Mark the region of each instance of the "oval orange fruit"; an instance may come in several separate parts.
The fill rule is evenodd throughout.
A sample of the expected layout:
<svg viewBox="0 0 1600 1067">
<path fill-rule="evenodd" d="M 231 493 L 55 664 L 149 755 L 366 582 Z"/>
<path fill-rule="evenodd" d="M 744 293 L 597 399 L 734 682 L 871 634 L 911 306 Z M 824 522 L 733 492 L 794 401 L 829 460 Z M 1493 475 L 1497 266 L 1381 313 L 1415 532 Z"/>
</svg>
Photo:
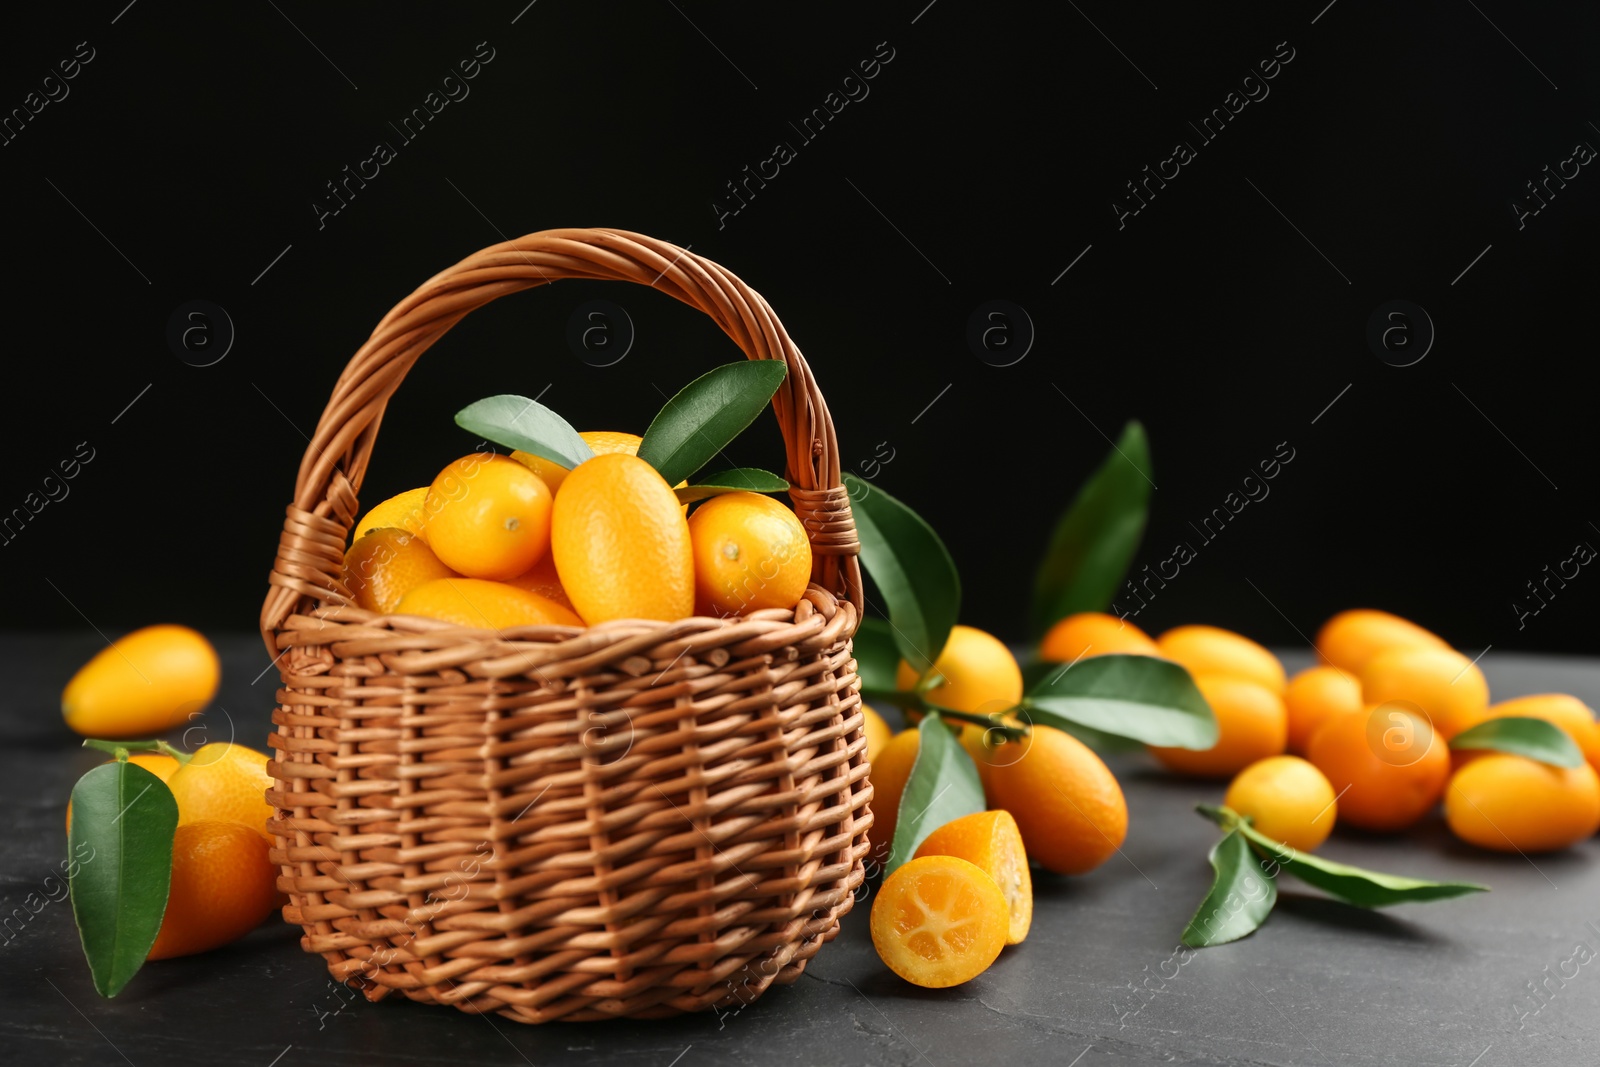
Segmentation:
<svg viewBox="0 0 1600 1067">
<path fill-rule="evenodd" d="M 1065 874 L 1082 874 L 1097 867 L 1122 845 L 1127 833 L 1128 815 L 1125 797 L 1114 775 L 1096 753 L 1070 734 L 1048 727 L 1035 725 L 1025 739 L 999 746 L 1005 760 L 991 761 L 983 778 L 993 806 L 1008 810 L 1015 819 L 1029 858 L 1049 870 Z M 1019 752 L 1007 753 L 1013 744 L 1021 746 Z"/>
<path fill-rule="evenodd" d="M 1457 734 L 1483 721 L 1488 715 L 1488 686 L 1482 671 L 1468 658 L 1455 650 L 1413 646 L 1388 648 L 1370 658 L 1360 672 L 1363 700 L 1368 706 L 1400 701 L 1414 705 L 1424 713 L 1447 742 Z"/>
<path fill-rule="evenodd" d="M 1287 748 L 1292 752 L 1303 754 L 1312 734 L 1331 715 L 1361 711 L 1364 706 L 1359 678 L 1347 671 L 1329 664 L 1309 668 L 1295 675 L 1289 682 L 1284 697 L 1288 720 Z"/>
<path fill-rule="evenodd" d="M 473 628 L 501 630 L 525 626 L 583 626 L 582 620 L 571 610 L 558 602 L 510 584 L 470 578 L 444 578 L 425 583 L 408 592 L 395 608 L 394 614 L 419 615 Z"/>
<path fill-rule="evenodd" d="M 241 824 L 219 820 L 203 820 L 179 824 L 174 836 L 170 889 L 160 930 L 147 958 L 157 960 L 205 952 L 239 939 L 267 918 L 277 908 L 277 867 L 270 862 L 268 841 Z"/>
<path fill-rule="evenodd" d="M 1337 797 L 1339 821 L 1371 831 L 1397 831 L 1413 825 L 1434 808 L 1443 793 L 1452 766 L 1447 744 L 1424 716 L 1403 704 L 1384 704 L 1362 712 L 1337 715 L 1324 722 L 1311 737 L 1306 757 L 1326 776 Z"/>
<path fill-rule="evenodd" d="M 671 622 L 694 614 L 694 555 L 688 526 L 675 494 L 652 466 L 634 456 L 610 453 L 583 462 L 568 475 L 555 502 L 552 529 L 552 548 L 558 574 L 578 614 L 590 625 L 614 619 L 644 619 Z"/>
<path fill-rule="evenodd" d="M 873 824 L 868 832 L 870 846 L 869 859 L 881 866 L 889 864 L 901 797 L 919 751 L 920 739 L 917 729 L 907 729 L 893 736 L 871 763 L 869 778 L 874 791 L 870 807 L 873 814 Z"/>
<path fill-rule="evenodd" d="M 397 528 L 377 528 L 363 535 L 346 553 L 344 564 L 344 578 L 357 606 L 381 614 L 391 614 L 404 595 L 419 585 L 435 579 L 455 576 L 455 572 L 444 564 L 421 537 Z"/>
<path fill-rule="evenodd" d="M 1099 612 L 1083 612 L 1063 617 L 1049 629 L 1040 643 L 1039 656 L 1044 661 L 1071 663 L 1083 658 L 1107 654 L 1133 654 L 1160 656 L 1156 643 L 1143 631 L 1132 623 L 1113 615 Z"/>
<path fill-rule="evenodd" d="M 264 796 L 272 781 L 267 772 L 268 756 L 236 742 L 212 742 L 195 751 L 188 762 L 175 770 L 167 782 L 179 807 L 179 825 L 214 820 L 239 823 L 250 828 L 263 837 L 270 838 L 266 824 L 275 812 Z"/>
<path fill-rule="evenodd" d="M 572 608 L 570 600 L 561 584 L 554 562 L 553 554 L 547 553 L 532 569 L 513 579 L 506 580 L 506 584 L 537 594 L 570 609 Z"/>
<path fill-rule="evenodd" d="M 894 736 L 894 732 L 880 714 L 872 707 L 863 704 L 863 730 L 867 744 L 867 758 L 869 762 L 875 761 Z"/>
<path fill-rule="evenodd" d="M 449 569 L 469 577 L 495 580 L 512 579 L 530 570 L 546 552 L 550 541 L 552 494 L 543 481 L 527 467 L 505 456 L 472 454 L 448 464 L 430 486 L 426 503 L 426 536 L 429 547 Z"/>
<path fill-rule="evenodd" d="M 85 737 L 110 739 L 146 737 L 174 729 L 205 708 L 214 696 L 220 681 L 220 660 L 210 643 L 201 634 L 185 626 L 164 624 L 146 627 L 122 636 L 94 656 L 72 676 L 61 696 L 62 715 L 68 727 Z"/>
<path fill-rule="evenodd" d="M 734 492 L 717 495 L 698 505 L 687 520 L 693 548 L 697 612 L 718 617 L 742 614 L 768 608 L 794 609 L 804 594 L 811 575 L 812 551 L 804 529 L 794 512 L 772 497 L 752 492 Z"/>
<path fill-rule="evenodd" d="M 1223 803 L 1239 814 L 1250 816 L 1255 828 L 1267 836 L 1305 852 L 1312 852 L 1324 842 L 1334 827 L 1337 817 L 1337 796 L 1326 776 L 1308 761 L 1295 756 L 1281 755 L 1266 758 L 1246 767 L 1230 783 Z"/>
<path fill-rule="evenodd" d="M 1227 675 L 1246 679 L 1281 696 L 1286 686 L 1286 674 L 1278 658 L 1261 645 L 1237 633 L 1217 627 L 1202 625 L 1185 625 L 1163 632 L 1155 642 L 1161 656 L 1178 663 L 1194 674 L 1206 673 Z"/>
<path fill-rule="evenodd" d="M 993 635 L 974 627 L 958 624 L 952 628 L 945 645 L 931 669 L 944 680 L 924 694 L 928 702 L 960 712 L 976 713 L 1009 708 L 1020 702 L 1024 690 L 1021 670 L 1009 648 Z M 903 690 L 915 689 L 920 677 L 908 662 L 901 660 L 897 666 L 896 686 Z"/>
<path fill-rule="evenodd" d="M 1446 818 L 1453 832 L 1467 842 L 1491 850 L 1526 853 L 1558 850 L 1592 837 L 1600 826 L 1600 777 L 1586 762 L 1574 768 L 1555 767 L 1514 754 L 1497 752 L 1480 755 L 1453 775 L 1445 792 Z"/>
<path fill-rule="evenodd" d="M 401 493 L 387 499 L 372 508 L 358 521 L 352 532 L 352 543 L 376 529 L 385 528 L 398 528 L 417 536 L 424 536 L 428 487 L 424 486 Z"/>
<path fill-rule="evenodd" d="M 1318 631 L 1314 644 L 1324 662 L 1358 675 L 1371 658 L 1383 651 L 1398 647 L 1412 647 L 1448 649 L 1449 645 L 1435 634 L 1397 615 L 1373 609 L 1352 609 L 1335 614 Z"/>
<path fill-rule="evenodd" d="M 1156 759 L 1169 768 L 1191 776 L 1228 777 L 1259 760 L 1283 753 L 1287 738 L 1287 713 L 1282 699 L 1273 691 L 1243 677 L 1210 673 L 1196 673 L 1194 677 L 1195 684 L 1211 708 L 1218 725 L 1218 740 L 1211 748 L 1203 750 L 1151 746 L 1149 750 Z"/>
</svg>

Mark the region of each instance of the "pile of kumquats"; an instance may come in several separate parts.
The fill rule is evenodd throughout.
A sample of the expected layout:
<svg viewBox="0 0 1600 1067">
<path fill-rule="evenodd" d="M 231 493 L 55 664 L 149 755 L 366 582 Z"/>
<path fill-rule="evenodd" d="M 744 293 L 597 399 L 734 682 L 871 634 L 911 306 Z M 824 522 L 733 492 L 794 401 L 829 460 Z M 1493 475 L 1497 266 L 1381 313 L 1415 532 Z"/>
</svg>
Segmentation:
<svg viewBox="0 0 1600 1067">
<path fill-rule="evenodd" d="M 1222 807 L 1200 806 L 1227 830 L 1248 827 L 1266 878 L 1272 861 L 1352 902 L 1374 904 L 1448 897 L 1483 888 L 1465 883 L 1420 883 L 1309 858 L 1339 822 L 1367 831 L 1392 833 L 1411 827 L 1443 802 L 1447 824 L 1461 840 L 1489 850 L 1530 853 L 1566 848 L 1600 831 L 1600 725 L 1583 701 L 1562 693 L 1524 695 L 1494 703 L 1478 664 L 1426 629 L 1383 611 L 1356 608 L 1329 618 L 1314 640 L 1320 663 L 1289 678 L 1276 655 L 1243 635 L 1207 625 L 1181 625 L 1153 639 L 1130 622 L 1099 612 L 1074 613 L 1054 623 L 1037 648 L 1037 660 L 1066 668 L 1103 655 L 1165 658 L 1188 671 L 1217 721 L 1217 739 L 1208 749 L 1148 746 L 1156 762 L 1181 775 L 1230 780 Z M 1026 935 L 1033 915 L 1029 861 L 1051 872 L 1079 875 L 1099 865 L 1125 841 L 1129 817 L 1120 786 L 1096 752 L 1067 732 L 1036 724 L 1021 738 L 970 721 L 961 725 L 961 744 L 976 763 L 988 809 L 939 826 L 886 879 L 872 910 L 871 931 L 878 953 L 893 971 L 917 985 L 943 987 L 970 980 Z M 920 692 L 926 702 L 954 711 L 1026 717 L 1022 669 L 1004 644 L 983 631 L 957 626 Z M 902 797 L 923 733 L 913 727 L 894 735 L 881 716 L 868 710 L 877 821 L 870 834 L 877 858 L 887 858 Z M 1204 925 L 1204 904 L 1185 940 L 1191 945 L 1216 944 L 1250 932 L 1237 922 Z M 919 679 L 902 661 L 899 688 L 910 691 Z M 1333 876 L 1364 882 L 1331 888 Z"/>
</svg>

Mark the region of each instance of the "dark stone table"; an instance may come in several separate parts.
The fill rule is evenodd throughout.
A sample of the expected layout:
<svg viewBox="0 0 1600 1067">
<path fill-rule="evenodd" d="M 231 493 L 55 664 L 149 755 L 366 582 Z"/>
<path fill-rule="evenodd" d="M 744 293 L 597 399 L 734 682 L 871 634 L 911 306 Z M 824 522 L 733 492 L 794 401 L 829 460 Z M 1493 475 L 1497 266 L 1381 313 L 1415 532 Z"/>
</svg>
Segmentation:
<svg viewBox="0 0 1600 1067">
<path fill-rule="evenodd" d="M 219 952 L 150 965 L 112 1002 L 92 989 L 67 902 L 49 899 L 65 853 L 63 811 L 72 782 L 101 757 L 79 749 L 58 713 L 59 691 L 74 668 L 104 643 L 92 634 L 0 638 L 0 666 L 12 681 L 0 712 L 0 782 L 9 805 L 0 843 L 0 916 L 15 916 L 0 935 L 0 1063 L 299 1067 L 314 1064 L 637 1064 L 646 1067 L 771 1064 L 1217 1064 L 1327 1065 L 1404 1063 L 1491 1067 L 1511 1064 L 1600 1062 L 1600 969 L 1578 963 L 1600 946 L 1600 842 L 1532 858 L 1482 853 L 1456 842 L 1437 818 L 1398 838 L 1379 838 L 1338 831 L 1321 852 L 1331 858 L 1420 877 L 1485 881 L 1495 892 L 1459 900 L 1364 913 L 1288 883 L 1268 924 L 1243 942 L 1175 956 L 1176 939 L 1210 883 L 1206 853 L 1218 832 L 1190 809 L 1197 800 L 1219 800 L 1223 787 L 1159 774 L 1142 755 L 1112 760 L 1127 792 L 1132 821 L 1123 853 L 1086 878 L 1038 877 L 1032 935 L 972 983 L 943 992 L 913 989 L 882 967 L 867 939 L 867 899 L 798 981 L 735 1013 L 650 1022 L 530 1026 L 392 999 L 372 1005 L 330 984 L 320 959 L 301 954 L 298 930 L 274 921 Z M 243 742 L 264 748 L 276 677 L 257 637 L 240 634 L 218 642 L 225 666 L 224 692 L 206 720 L 210 741 L 233 729 Z M 1481 663 L 1498 698 L 1553 689 L 1600 704 L 1600 662 L 1491 653 Z"/>
</svg>

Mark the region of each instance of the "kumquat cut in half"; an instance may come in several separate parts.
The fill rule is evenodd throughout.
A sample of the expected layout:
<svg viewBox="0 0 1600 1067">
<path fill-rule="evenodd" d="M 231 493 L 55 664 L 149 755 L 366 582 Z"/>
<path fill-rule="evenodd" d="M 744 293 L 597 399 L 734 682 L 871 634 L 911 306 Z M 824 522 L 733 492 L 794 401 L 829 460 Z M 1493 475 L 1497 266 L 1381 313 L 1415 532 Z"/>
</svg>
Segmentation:
<svg viewBox="0 0 1600 1067">
<path fill-rule="evenodd" d="M 1006 899 L 995 880 L 974 864 L 952 856 L 924 855 L 904 864 L 885 879 L 871 913 L 871 937 L 879 956 L 895 974 L 923 988 L 946 988 L 974 979 L 991 965 L 1006 944 L 1011 918 Z"/>
<path fill-rule="evenodd" d="M 1027 937 L 1033 913 L 1033 893 L 1028 861 L 1021 835 L 1013 816 L 1005 810 L 990 810 L 961 817 L 943 825 L 923 840 L 915 853 L 916 857 L 931 855 L 953 856 L 971 862 L 993 878 L 1006 899 L 1009 912 L 1008 944 L 1019 944 Z"/>
</svg>

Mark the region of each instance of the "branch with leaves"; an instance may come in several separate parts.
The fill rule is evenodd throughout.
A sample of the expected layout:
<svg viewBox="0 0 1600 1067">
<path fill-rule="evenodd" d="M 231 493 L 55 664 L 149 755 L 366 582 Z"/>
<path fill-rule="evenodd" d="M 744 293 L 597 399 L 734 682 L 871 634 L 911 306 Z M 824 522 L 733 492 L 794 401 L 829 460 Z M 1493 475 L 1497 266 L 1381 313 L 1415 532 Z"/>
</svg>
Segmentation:
<svg viewBox="0 0 1600 1067">
<path fill-rule="evenodd" d="M 1215 873 L 1213 885 L 1182 934 L 1182 943 L 1189 947 L 1201 947 L 1234 941 L 1254 931 L 1269 915 L 1277 899 L 1276 878 L 1286 872 L 1348 904 L 1368 908 L 1446 899 L 1489 890 L 1487 886 L 1464 882 L 1434 882 L 1371 871 L 1306 854 L 1257 831 L 1249 819 L 1224 806 L 1200 804 L 1196 810 L 1219 825 L 1226 833 L 1211 850 L 1210 861 Z"/>
<path fill-rule="evenodd" d="M 942 681 L 934 667 L 960 614 L 961 584 L 954 561 L 933 529 L 907 505 L 879 487 L 846 474 L 861 547 L 862 562 L 877 591 L 888 619 L 864 618 L 854 643 L 864 699 L 898 707 L 919 720 L 921 747 L 900 800 L 887 870 L 891 872 L 913 855 L 919 842 L 945 821 L 984 809 L 985 801 L 972 758 L 952 737 L 945 723 L 973 724 L 984 729 L 991 743 L 1016 742 L 1038 725 L 1084 736 L 1121 738 L 1133 743 L 1201 749 L 1214 745 L 1218 737 L 1216 719 L 1185 669 L 1169 661 L 1142 656 L 1106 655 L 1071 664 L 1038 665 L 1021 702 L 987 715 L 943 707 L 928 696 Z M 1042 629 L 1067 612 L 1102 609 L 1115 591 L 1143 533 L 1149 496 L 1149 455 L 1142 428 L 1131 422 L 1118 445 L 1080 492 L 1057 527 L 1036 586 L 1037 619 Z M 907 690 L 897 684 L 898 664 L 902 659 L 918 673 L 917 685 Z"/>
<path fill-rule="evenodd" d="M 1132 420 L 1124 426 L 1110 453 L 1082 486 L 1056 525 L 1034 581 L 1032 620 L 1035 640 L 1042 635 L 1058 620 L 1079 612 L 1102 612 L 1108 610 L 1133 561 L 1147 525 L 1150 495 L 1154 487 L 1149 441 L 1141 423 Z"/>
</svg>

